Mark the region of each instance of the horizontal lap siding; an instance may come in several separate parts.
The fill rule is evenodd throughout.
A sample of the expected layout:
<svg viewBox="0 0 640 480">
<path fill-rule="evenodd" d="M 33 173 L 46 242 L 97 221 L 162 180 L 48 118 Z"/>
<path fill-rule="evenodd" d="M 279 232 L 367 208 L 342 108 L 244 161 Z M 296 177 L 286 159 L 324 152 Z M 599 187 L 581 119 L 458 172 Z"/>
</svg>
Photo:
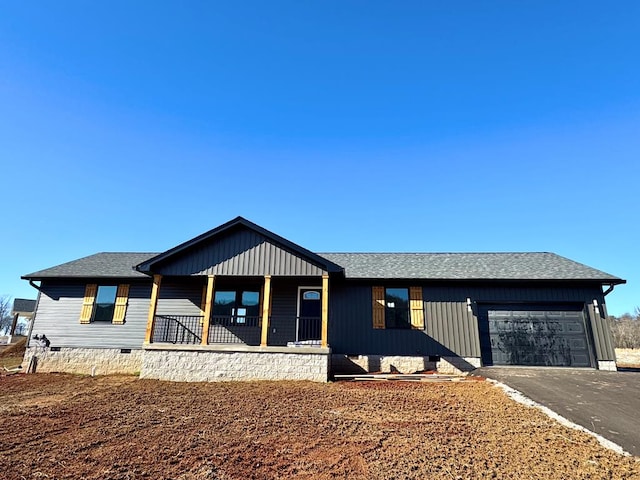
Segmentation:
<svg viewBox="0 0 640 480">
<path fill-rule="evenodd" d="M 299 283 L 288 281 L 281 279 L 274 279 L 272 283 L 271 312 L 271 317 L 269 329 L 268 345 L 285 345 L 295 337 L 295 318 L 297 314 L 297 294 Z"/>
<path fill-rule="evenodd" d="M 88 324 L 79 324 L 79 318 L 83 301 L 86 284 L 82 283 L 72 284 L 48 284 L 43 282 L 38 306 L 33 327 L 32 334 L 44 334 L 50 341 L 52 347 L 120 348 L 141 348 L 145 336 L 151 288 L 150 284 L 130 284 L 129 296 L 125 319 L 125 323 L 121 325 L 115 325 L 108 322 L 99 322 Z M 118 282 L 108 282 L 113 285 Z"/>
<path fill-rule="evenodd" d="M 189 284 L 166 283 L 162 282 L 160 287 L 157 307 L 156 312 L 159 315 L 201 315 L 201 306 L 203 285 L 188 283 Z"/>
<path fill-rule="evenodd" d="M 413 330 L 372 329 L 372 286 L 420 286 L 419 282 L 347 282 L 331 284 L 330 306 L 329 341 L 335 353 L 357 354 L 412 355 L 456 355 L 466 357 L 481 357 L 476 309 L 469 313 L 466 303 L 466 299 L 481 303 L 536 302 L 570 302 L 590 304 L 595 297 L 602 304 L 602 294 L 598 286 L 573 287 L 491 286 L 457 285 L 445 286 L 423 285 L 423 298 L 425 305 L 425 330 Z M 599 359 L 607 359 L 614 353 L 609 353 L 611 342 L 609 333 L 603 320 L 599 323 L 592 320 L 594 340 L 599 351 Z"/>
<path fill-rule="evenodd" d="M 263 236 L 255 232 L 247 230 L 240 230 L 215 239 L 203 245 L 192 249 L 181 255 L 177 255 L 165 264 L 158 265 L 154 270 L 163 275 L 211 275 L 234 276 L 261 276 L 265 275 L 284 276 L 319 276 L 326 272 L 321 268 L 311 263 L 297 255 L 273 243 Z"/>
</svg>

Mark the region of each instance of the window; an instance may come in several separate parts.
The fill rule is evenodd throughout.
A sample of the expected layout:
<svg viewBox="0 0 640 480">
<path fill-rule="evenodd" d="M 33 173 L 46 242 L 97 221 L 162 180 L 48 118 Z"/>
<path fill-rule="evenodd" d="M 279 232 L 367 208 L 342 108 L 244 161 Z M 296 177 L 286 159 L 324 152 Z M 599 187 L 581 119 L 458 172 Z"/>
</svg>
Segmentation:
<svg viewBox="0 0 640 480">
<path fill-rule="evenodd" d="M 213 310 L 213 316 L 218 316 L 231 317 L 235 324 L 245 324 L 247 321 L 247 317 L 259 317 L 259 301 L 260 295 L 258 291 L 244 290 L 236 291 L 215 291 Z"/>
<path fill-rule="evenodd" d="M 97 287 L 97 292 L 93 314 L 93 321 L 103 321 L 112 322 L 115 308 L 117 286 L 105 286 L 101 285 Z"/>
<path fill-rule="evenodd" d="M 425 305 L 423 299 L 423 287 L 391 287 L 373 286 L 372 289 L 372 325 L 374 329 L 424 329 L 425 325 Z"/>
<path fill-rule="evenodd" d="M 411 324 L 409 312 L 409 288 L 385 288 L 385 328 L 390 329 L 395 328 L 411 329 Z"/>
<path fill-rule="evenodd" d="M 318 300 L 318 302 L 321 298 L 320 292 L 316 291 L 305 291 L 303 294 L 303 300 Z"/>
<path fill-rule="evenodd" d="M 85 293 L 80 316 L 80 323 L 85 324 L 96 322 L 110 322 L 114 324 L 124 324 L 129 292 L 129 285 L 125 284 L 115 285 L 106 285 L 88 284 L 85 288 Z"/>
</svg>

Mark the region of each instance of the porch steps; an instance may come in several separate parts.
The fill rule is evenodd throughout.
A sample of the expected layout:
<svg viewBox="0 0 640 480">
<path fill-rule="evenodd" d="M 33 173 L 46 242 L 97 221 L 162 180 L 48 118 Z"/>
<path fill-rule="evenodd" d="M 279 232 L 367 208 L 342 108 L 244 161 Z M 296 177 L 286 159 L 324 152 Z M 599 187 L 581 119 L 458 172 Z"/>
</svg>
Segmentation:
<svg viewBox="0 0 640 480">
<path fill-rule="evenodd" d="M 353 375 L 335 375 L 333 376 L 336 381 L 409 381 L 432 382 L 455 382 L 468 381 L 471 377 L 456 375 L 432 374 L 355 374 Z"/>
</svg>

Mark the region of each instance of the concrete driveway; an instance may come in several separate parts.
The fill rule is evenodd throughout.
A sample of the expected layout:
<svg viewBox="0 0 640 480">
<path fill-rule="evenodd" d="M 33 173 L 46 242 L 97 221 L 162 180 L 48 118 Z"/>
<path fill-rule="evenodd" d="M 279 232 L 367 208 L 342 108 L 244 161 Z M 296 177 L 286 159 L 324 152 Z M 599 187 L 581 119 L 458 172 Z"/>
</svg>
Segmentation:
<svg viewBox="0 0 640 480">
<path fill-rule="evenodd" d="M 616 443 L 632 455 L 640 456 L 640 371 L 624 371 L 614 372 L 572 368 L 497 367 L 485 367 L 475 370 L 474 374 L 499 381 L 519 391 L 529 398 L 549 408 L 564 417 Z"/>
</svg>

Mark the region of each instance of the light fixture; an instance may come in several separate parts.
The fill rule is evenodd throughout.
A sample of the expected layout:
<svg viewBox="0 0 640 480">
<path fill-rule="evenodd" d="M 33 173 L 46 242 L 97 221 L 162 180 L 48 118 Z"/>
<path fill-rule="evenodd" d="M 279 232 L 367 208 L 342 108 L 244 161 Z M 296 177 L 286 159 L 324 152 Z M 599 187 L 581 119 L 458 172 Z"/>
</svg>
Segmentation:
<svg viewBox="0 0 640 480">
<path fill-rule="evenodd" d="M 468 312 L 472 312 L 472 303 L 470 298 L 467 298 L 466 300 L 467 310 Z"/>
</svg>

